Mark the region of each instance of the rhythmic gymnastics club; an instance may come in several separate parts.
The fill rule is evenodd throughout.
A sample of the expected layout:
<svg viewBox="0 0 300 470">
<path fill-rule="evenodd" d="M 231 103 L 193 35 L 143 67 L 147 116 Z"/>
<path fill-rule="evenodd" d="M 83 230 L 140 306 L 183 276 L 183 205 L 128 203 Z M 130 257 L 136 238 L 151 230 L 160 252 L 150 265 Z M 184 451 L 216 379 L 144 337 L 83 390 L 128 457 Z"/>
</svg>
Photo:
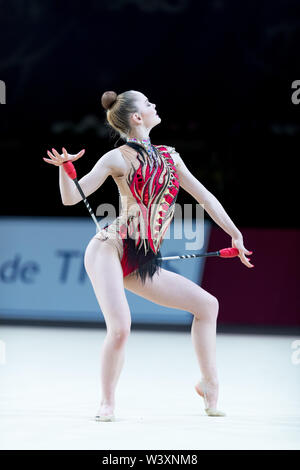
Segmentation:
<svg viewBox="0 0 300 470">
<path fill-rule="evenodd" d="M 238 256 L 239 252 L 238 248 L 225 248 L 218 251 L 200 254 L 185 255 L 181 255 L 168 257 L 158 258 L 158 259 L 163 261 L 168 260 L 186 259 L 200 257 L 218 256 L 222 258 L 232 258 Z M 77 178 L 76 169 L 71 161 L 63 162 L 63 167 L 69 177 L 73 180 L 77 187 L 84 201 L 87 208 L 88 208 L 89 212 L 93 219 L 99 231 L 101 230 L 97 220 L 88 202 L 79 184 Z"/>
<path fill-rule="evenodd" d="M 158 258 L 158 260 L 169 260 L 186 259 L 200 257 L 218 256 L 222 258 L 231 258 L 235 257 L 239 255 L 239 251 L 238 249 L 233 247 L 234 248 L 225 248 L 214 252 L 210 252 L 201 254 L 196 254 L 182 255 L 166 257 Z"/>
<path fill-rule="evenodd" d="M 96 218 L 86 198 L 81 188 L 77 179 L 77 175 L 76 170 L 72 162 L 68 161 L 63 163 L 63 167 L 66 172 L 71 179 L 73 180 L 77 187 L 77 188 L 81 195 L 86 206 L 96 225 L 99 231 L 101 230 L 101 227 L 100 227 Z"/>
</svg>

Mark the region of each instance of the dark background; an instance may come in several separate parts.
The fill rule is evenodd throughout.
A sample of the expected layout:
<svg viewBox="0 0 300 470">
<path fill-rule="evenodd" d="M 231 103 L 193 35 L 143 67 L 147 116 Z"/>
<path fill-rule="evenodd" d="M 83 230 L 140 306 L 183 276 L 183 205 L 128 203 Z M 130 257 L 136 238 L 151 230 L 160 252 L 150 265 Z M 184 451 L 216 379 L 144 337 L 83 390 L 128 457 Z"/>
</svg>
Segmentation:
<svg viewBox="0 0 300 470">
<path fill-rule="evenodd" d="M 150 134 L 152 143 L 174 146 L 192 172 L 218 199 L 238 227 L 295 228 L 299 226 L 298 207 L 298 174 L 296 169 L 299 157 L 300 125 L 300 105 L 292 104 L 292 83 L 300 77 L 300 2 L 291 0 L 264 1 L 186 0 L 156 0 L 51 1 L 30 0 L 24 1 L 0 1 L 0 79 L 6 82 L 6 104 L 0 107 L 0 147 L 2 192 L 0 215 L 53 216 L 89 216 L 85 205 L 62 206 L 58 183 L 58 169 L 42 160 L 53 146 L 60 151 L 64 145 L 71 154 L 86 148 L 85 156 L 75 163 L 79 179 L 93 167 L 98 158 L 113 147 L 117 139 L 112 139 L 105 124 L 105 113 L 100 103 L 101 94 L 109 89 L 119 93 L 132 89 L 142 91 L 156 106 L 162 121 Z M 118 192 L 112 179 L 108 178 L 100 189 L 88 198 L 93 209 L 105 201 L 118 205 Z M 178 203 L 191 203 L 196 201 L 182 189 L 177 199 Z"/>
</svg>

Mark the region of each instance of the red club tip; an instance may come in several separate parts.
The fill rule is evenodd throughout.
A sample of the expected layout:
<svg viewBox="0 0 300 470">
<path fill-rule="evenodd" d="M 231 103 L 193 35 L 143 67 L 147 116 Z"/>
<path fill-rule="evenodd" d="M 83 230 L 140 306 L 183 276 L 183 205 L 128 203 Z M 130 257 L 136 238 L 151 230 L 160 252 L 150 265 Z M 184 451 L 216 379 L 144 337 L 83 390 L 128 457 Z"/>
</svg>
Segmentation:
<svg viewBox="0 0 300 470">
<path fill-rule="evenodd" d="M 239 252 L 240 251 L 236 248 L 226 248 L 219 250 L 220 254 L 220 257 L 225 258 L 230 258 L 238 256 Z"/>
<path fill-rule="evenodd" d="M 65 170 L 69 177 L 73 180 L 77 178 L 76 170 L 72 162 L 70 161 L 66 161 L 68 162 L 63 163 L 64 170 Z"/>
</svg>

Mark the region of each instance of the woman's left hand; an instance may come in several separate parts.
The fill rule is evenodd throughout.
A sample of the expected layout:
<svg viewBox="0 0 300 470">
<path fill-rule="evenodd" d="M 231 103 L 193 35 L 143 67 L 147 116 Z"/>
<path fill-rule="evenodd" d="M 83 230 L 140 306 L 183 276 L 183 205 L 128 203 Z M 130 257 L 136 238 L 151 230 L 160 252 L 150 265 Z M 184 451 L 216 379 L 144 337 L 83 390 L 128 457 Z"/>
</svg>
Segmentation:
<svg viewBox="0 0 300 470">
<path fill-rule="evenodd" d="M 245 265 L 250 268 L 255 266 L 250 263 L 250 258 L 248 259 L 245 255 L 245 254 L 250 255 L 253 253 L 244 247 L 243 241 L 243 237 L 241 235 L 240 237 L 234 238 L 232 238 L 232 246 L 233 248 L 237 248 L 239 251 L 239 255 L 238 255 L 244 265 L 245 263 Z"/>
</svg>

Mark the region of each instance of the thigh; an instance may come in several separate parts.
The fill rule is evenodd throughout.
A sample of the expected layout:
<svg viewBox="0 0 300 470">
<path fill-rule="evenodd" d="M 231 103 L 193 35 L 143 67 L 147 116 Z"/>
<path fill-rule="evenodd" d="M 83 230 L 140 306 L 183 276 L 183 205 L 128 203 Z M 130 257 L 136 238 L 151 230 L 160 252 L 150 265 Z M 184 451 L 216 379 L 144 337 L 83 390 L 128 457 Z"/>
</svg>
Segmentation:
<svg viewBox="0 0 300 470">
<path fill-rule="evenodd" d="M 116 331 L 130 328 L 131 322 L 130 310 L 124 290 L 123 277 L 123 272 L 120 261 L 117 248 L 108 241 L 94 238 L 89 242 L 85 252 L 84 261 L 85 268 L 93 287 L 97 299 L 105 319 L 108 330 Z"/>
<path fill-rule="evenodd" d="M 94 239 L 102 241 L 106 241 L 105 245 L 110 244 L 116 248 L 119 256 L 120 262 L 123 256 L 123 244 L 122 239 L 119 234 L 117 230 L 115 222 L 106 229 L 102 229 L 101 231 L 97 232 L 95 236 L 92 238 Z"/>
<path fill-rule="evenodd" d="M 215 309 L 218 304 L 218 300 L 199 285 L 181 275 L 162 268 L 153 276 L 152 280 L 148 279 L 145 284 L 134 277 L 128 277 L 124 278 L 124 285 L 126 289 L 151 301 L 166 307 L 179 309 L 187 311 L 200 318 L 204 311 L 211 307 Z"/>
</svg>

